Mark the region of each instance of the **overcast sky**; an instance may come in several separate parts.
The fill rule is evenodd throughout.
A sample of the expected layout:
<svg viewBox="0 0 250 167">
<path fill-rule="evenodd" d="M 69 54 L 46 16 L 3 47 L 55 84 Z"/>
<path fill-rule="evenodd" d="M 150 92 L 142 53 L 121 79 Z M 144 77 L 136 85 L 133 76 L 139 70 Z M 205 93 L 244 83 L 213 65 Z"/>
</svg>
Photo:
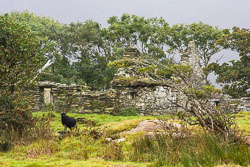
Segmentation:
<svg viewBox="0 0 250 167">
<path fill-rule="evenodd" d="M 250 0 L 0 0 L 0 12 L 3 13 L 14 11 L 20 11 L 27 10 L 38 15 L 47 16 L 64 23 L 76 22 L 78 21 L 83 22 L 90 19 L 101 23 L 103 27 L 107 26 L 106 20 L 112 16 L 121 16 L 123 13 L 134 14 L 138 16 L 151 17 L 163 17 L 170 25 L 180 23 L 184 23 L 188 24 L 201 21 L 208 24 L 222 28 L 231 28 L 234 26 L 250 28 Z M 225 51 L 218 54 L 217 57 L 219 57 L 223 54 L 225 55 L 221 60 L 221 62 L 226 62 L 233 59 L 238 59 L 237 53 Z M 211 76 L 211 80 L 215 80 L 215 76 Z M 215 55 L 214 59 L 216 59 Z"/>
<path fill-rule="evenodd" d="M 89 19 L 100 22 L 105 27 L 107 19 L 111 16 L 120 16 L 124 13 L 134 14 L 138 16 L 153 17 L 163 17 L 169 24 L 184 23 L 191 23 L 201 21 L 222 28 L 229 28 L 236 25 L 237 26 L 249 28 L 250 26 L 250 0 L 0 0 L 0 10 L 2 13 L 14 11 L 20 11 L 27 10 L 35 13 L 39 15 L 48 16 L 63 23 L 67 23 L 79 21 L 83 22 Z"/>
</svg>

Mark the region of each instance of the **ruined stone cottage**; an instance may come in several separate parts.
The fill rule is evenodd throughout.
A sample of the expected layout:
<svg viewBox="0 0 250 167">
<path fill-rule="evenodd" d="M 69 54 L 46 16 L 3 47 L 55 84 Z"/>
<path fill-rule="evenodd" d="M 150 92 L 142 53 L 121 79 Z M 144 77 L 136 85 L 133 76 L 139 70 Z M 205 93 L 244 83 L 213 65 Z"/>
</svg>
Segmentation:
<svg viewBox="0 0 250 167">
<path fill-rule="evenodd" d="M 40 110 L 44 108 L 44 106 L 52 104 L 55 110 L 61 112 L 65 112 L 72 110 L 83 113 L 114 113 L 123 108 L 130 107 L 136 108 L 137 112 L 142 115 L 160 115 L 165 114 L 173 107 L 168 98 L 173 101 L 178 100 L 178 92 L 172 89 L 163 83 L 155 79 L 146 73 L 140 71 L 145 63 L 150 64 L 142 59 L 138 50 L 131 47 L 126 49 L 126 53 L 123 59 L 115 61 L 114 63 L 124 63 L 118 70 L 111 83 L 111 89 L 104 91 L 90 91 L 87 86 L 71 85 L 62 84 L 50 82 L 40 82 L 38 86 L 30 90 L 32 96 L 31 105 L 34 110 Z M 180 63 L 189 65 L 194 69 L 196 78 L 198 78 L 198 82 L 204 83 L 204 75 L 200 63 L 200 57 L 195 47 L 194 43 L 190 42 L 188 49 L 181 55 L 181 61 Z M 142 61 L 143 63 L 137 63 Z"/>
<path fill-rule="evenodd" d="M 112 88 L 116 90 L 119 101 L 122 107 L 132 106 L 136 108 L 138 113 L 142 115 L 158 115 L 167 114 L 168 112 L 173 110 L 173 104 L 169 101 L 175 102 L 181 99 L 181 93 L 168 86 L 168 84 L 162 82 L 158 80 L 146 73 L 140 71 L 145 65 L 150 67 L 150 62 L 144 61 L 141 59 L 140 54 L 136 48 L 126 48 L 126 54 L 122 60 L 118 60 L 113 63 L 120 64 L 118 63 L 123 62 L 123 67 L 119 68 L 112 82 L 111 81 Z M 191 79 L 199 83 L 197 85 L 202 85 L 206 84 L 205 76 L 201 67 L 200 62 L 200 56 L 195 47 L 194 42 L 190 42 L 186 51 L 181 55 L 181 59 L 180 63 L 182 64 L 191 66 L 194 70 L 194 74 L 193 74 Z"/>
<path fill-rule="evenodd" d="M 158 115 L 166 113 L 171 105 L 167 98 L 171 98 L 172 100 L 176 100 L 176 92 L 172 90 L 165 85 L 161 82 L 155 79 L 146 73 L 139 71 L 144 68 L 144 64 L 150 65 L 141 59 L 139 51 L 135 48 L 126 48 L 126 54 L 123 59 L 113 62 L 118 64 L 120 63 L 124 65 L 119 68 L 113 79 L 111 83 L 113 89 L 116 90 L 116 96 L 119 100 L 119 103 L 122 108 L 126 107 L 131 106 L 136 108 L 138 113 L 142 115 Z"/>
</svg>

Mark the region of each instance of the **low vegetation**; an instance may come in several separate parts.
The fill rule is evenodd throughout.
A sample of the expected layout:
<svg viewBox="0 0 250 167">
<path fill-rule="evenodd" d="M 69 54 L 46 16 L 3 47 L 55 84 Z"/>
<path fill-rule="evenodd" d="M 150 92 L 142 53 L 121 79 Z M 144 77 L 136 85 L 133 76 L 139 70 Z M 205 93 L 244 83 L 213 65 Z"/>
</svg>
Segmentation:
<svg viewBox="0 0 250 167">
<path fill-rule="evenodd" d="M 239 164 L 243 166 L 249 165 L 249 149 L 243 144 L 230 144 L 223 142 L 223 139 L 207 133 L 201 133 L 188 138 L 174 138 L 167 135 L 156 135 L 154 139 L 150 138 L 149 136 L 145 136 L 137 140 L 133 144 L 133 157 L 137 157 L 134 160 L 141 162 L 152 162 L 153 160 L 155 166 L 173 166 L 177 165 L 194 167 L 195 166 L 214 166 L 222 162 L 227 163 L 232 163 Z"/>
<path fill-rule="evenodd" d="M 141 132 L 120 136 L 120 132 L 129 130 L 137 126 L 140 121 L 151 119 L 158 119 L 157 117 L 149 116 L 118 116 L 91 114 L 84 114 L 68 113 L 69 116 L 74 117 L 78 120 L 78 130 L 74 130 L 64 136 L 59 136 L 58 132 L 64 129 L 61 123 L 60 114 L 52 111 L 47 112 L 36 112 L 32 115 L 42 120 L 46 120 L 48 124 L 45 129 L 42 125 L 34 134 L 44 132 L 49 128 L 46 139 L 42 137 L 30 142 L 16 144 L 10 151 L 0 153 L 0 166 L 79 166 L 117 166 L 121 165 L 128 166 L 144 167 L 163 166 L 196 166 L 237 165 L 246 166 L 250 165 L 250 148 L 244 143 L 225 143 L 223 138 L 214 135 L 201 130 L 197 133 L 191 133 L 192 135 L 183 138 L 173 135 L 169 135 L 175 131 L 169 131 L 165 134 L 161 133 L 153 136 L 144 135 L 147 133 Z M 236 115 L 240 128 L 245 130 L 249 136 L 249 122 L 250 112 L 241 112 Z M 120 138 L 125 137 L 126 141 L 121 143 L 113 141 L 109 142 L 104 138 L 111 138 L 115 140 Z M 188 131 L 189 127 L 184 130 Z"/>
</svg>

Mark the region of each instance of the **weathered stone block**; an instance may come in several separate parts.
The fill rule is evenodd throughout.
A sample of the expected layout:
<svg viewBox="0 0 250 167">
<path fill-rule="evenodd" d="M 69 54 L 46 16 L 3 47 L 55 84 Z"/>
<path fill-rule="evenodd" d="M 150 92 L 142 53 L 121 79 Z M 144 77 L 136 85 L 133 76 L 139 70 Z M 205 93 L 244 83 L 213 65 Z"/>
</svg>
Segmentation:
<svg viewBox="0 0 250 167">
<path fill-rule="evenodd" d="M 109 114 L 113 112 L 114 111 L 114 107 L 110 107 L 112 108 L 106 108 L 104 109 L 105 113 L 109 113 Z"/>
<path fill-rule="evenodd" d="M 96 113 L 101 113 L 102 110 L 100 109 L 94 109 L 93 112 Z"/>
</svg>

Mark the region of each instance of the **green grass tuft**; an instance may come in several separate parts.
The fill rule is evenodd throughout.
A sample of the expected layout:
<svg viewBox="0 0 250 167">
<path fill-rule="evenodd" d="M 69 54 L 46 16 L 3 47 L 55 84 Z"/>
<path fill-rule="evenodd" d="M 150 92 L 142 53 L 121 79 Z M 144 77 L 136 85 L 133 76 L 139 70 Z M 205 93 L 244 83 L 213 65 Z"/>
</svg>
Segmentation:
<svg viewBox="0 0 250 167">
<path fill-rule="evenodd" d="M 213 166 L 223 163 L 229 164 L 228 163 L 238 164 L 242 166 L 246 166 L 250 165 L 250 154 L 249 149 L 246 145 L 237 143 L 231 144 L 225 143 L 222 139 L 211 134 L 203 133 L 203 134 L 192 136 L 188 138 L 180 139 L 175 139 L 166 135 L 156 135 L 154 139 L 148 136 L 144 136 L 143 138 L 136 140 L 133 144 L 133 154 L 134 160 L 141 162 L 152 162 L 153 160 L 155 166 L 173 166 L 180 165 L 186 167 Z"/>
</svg>

